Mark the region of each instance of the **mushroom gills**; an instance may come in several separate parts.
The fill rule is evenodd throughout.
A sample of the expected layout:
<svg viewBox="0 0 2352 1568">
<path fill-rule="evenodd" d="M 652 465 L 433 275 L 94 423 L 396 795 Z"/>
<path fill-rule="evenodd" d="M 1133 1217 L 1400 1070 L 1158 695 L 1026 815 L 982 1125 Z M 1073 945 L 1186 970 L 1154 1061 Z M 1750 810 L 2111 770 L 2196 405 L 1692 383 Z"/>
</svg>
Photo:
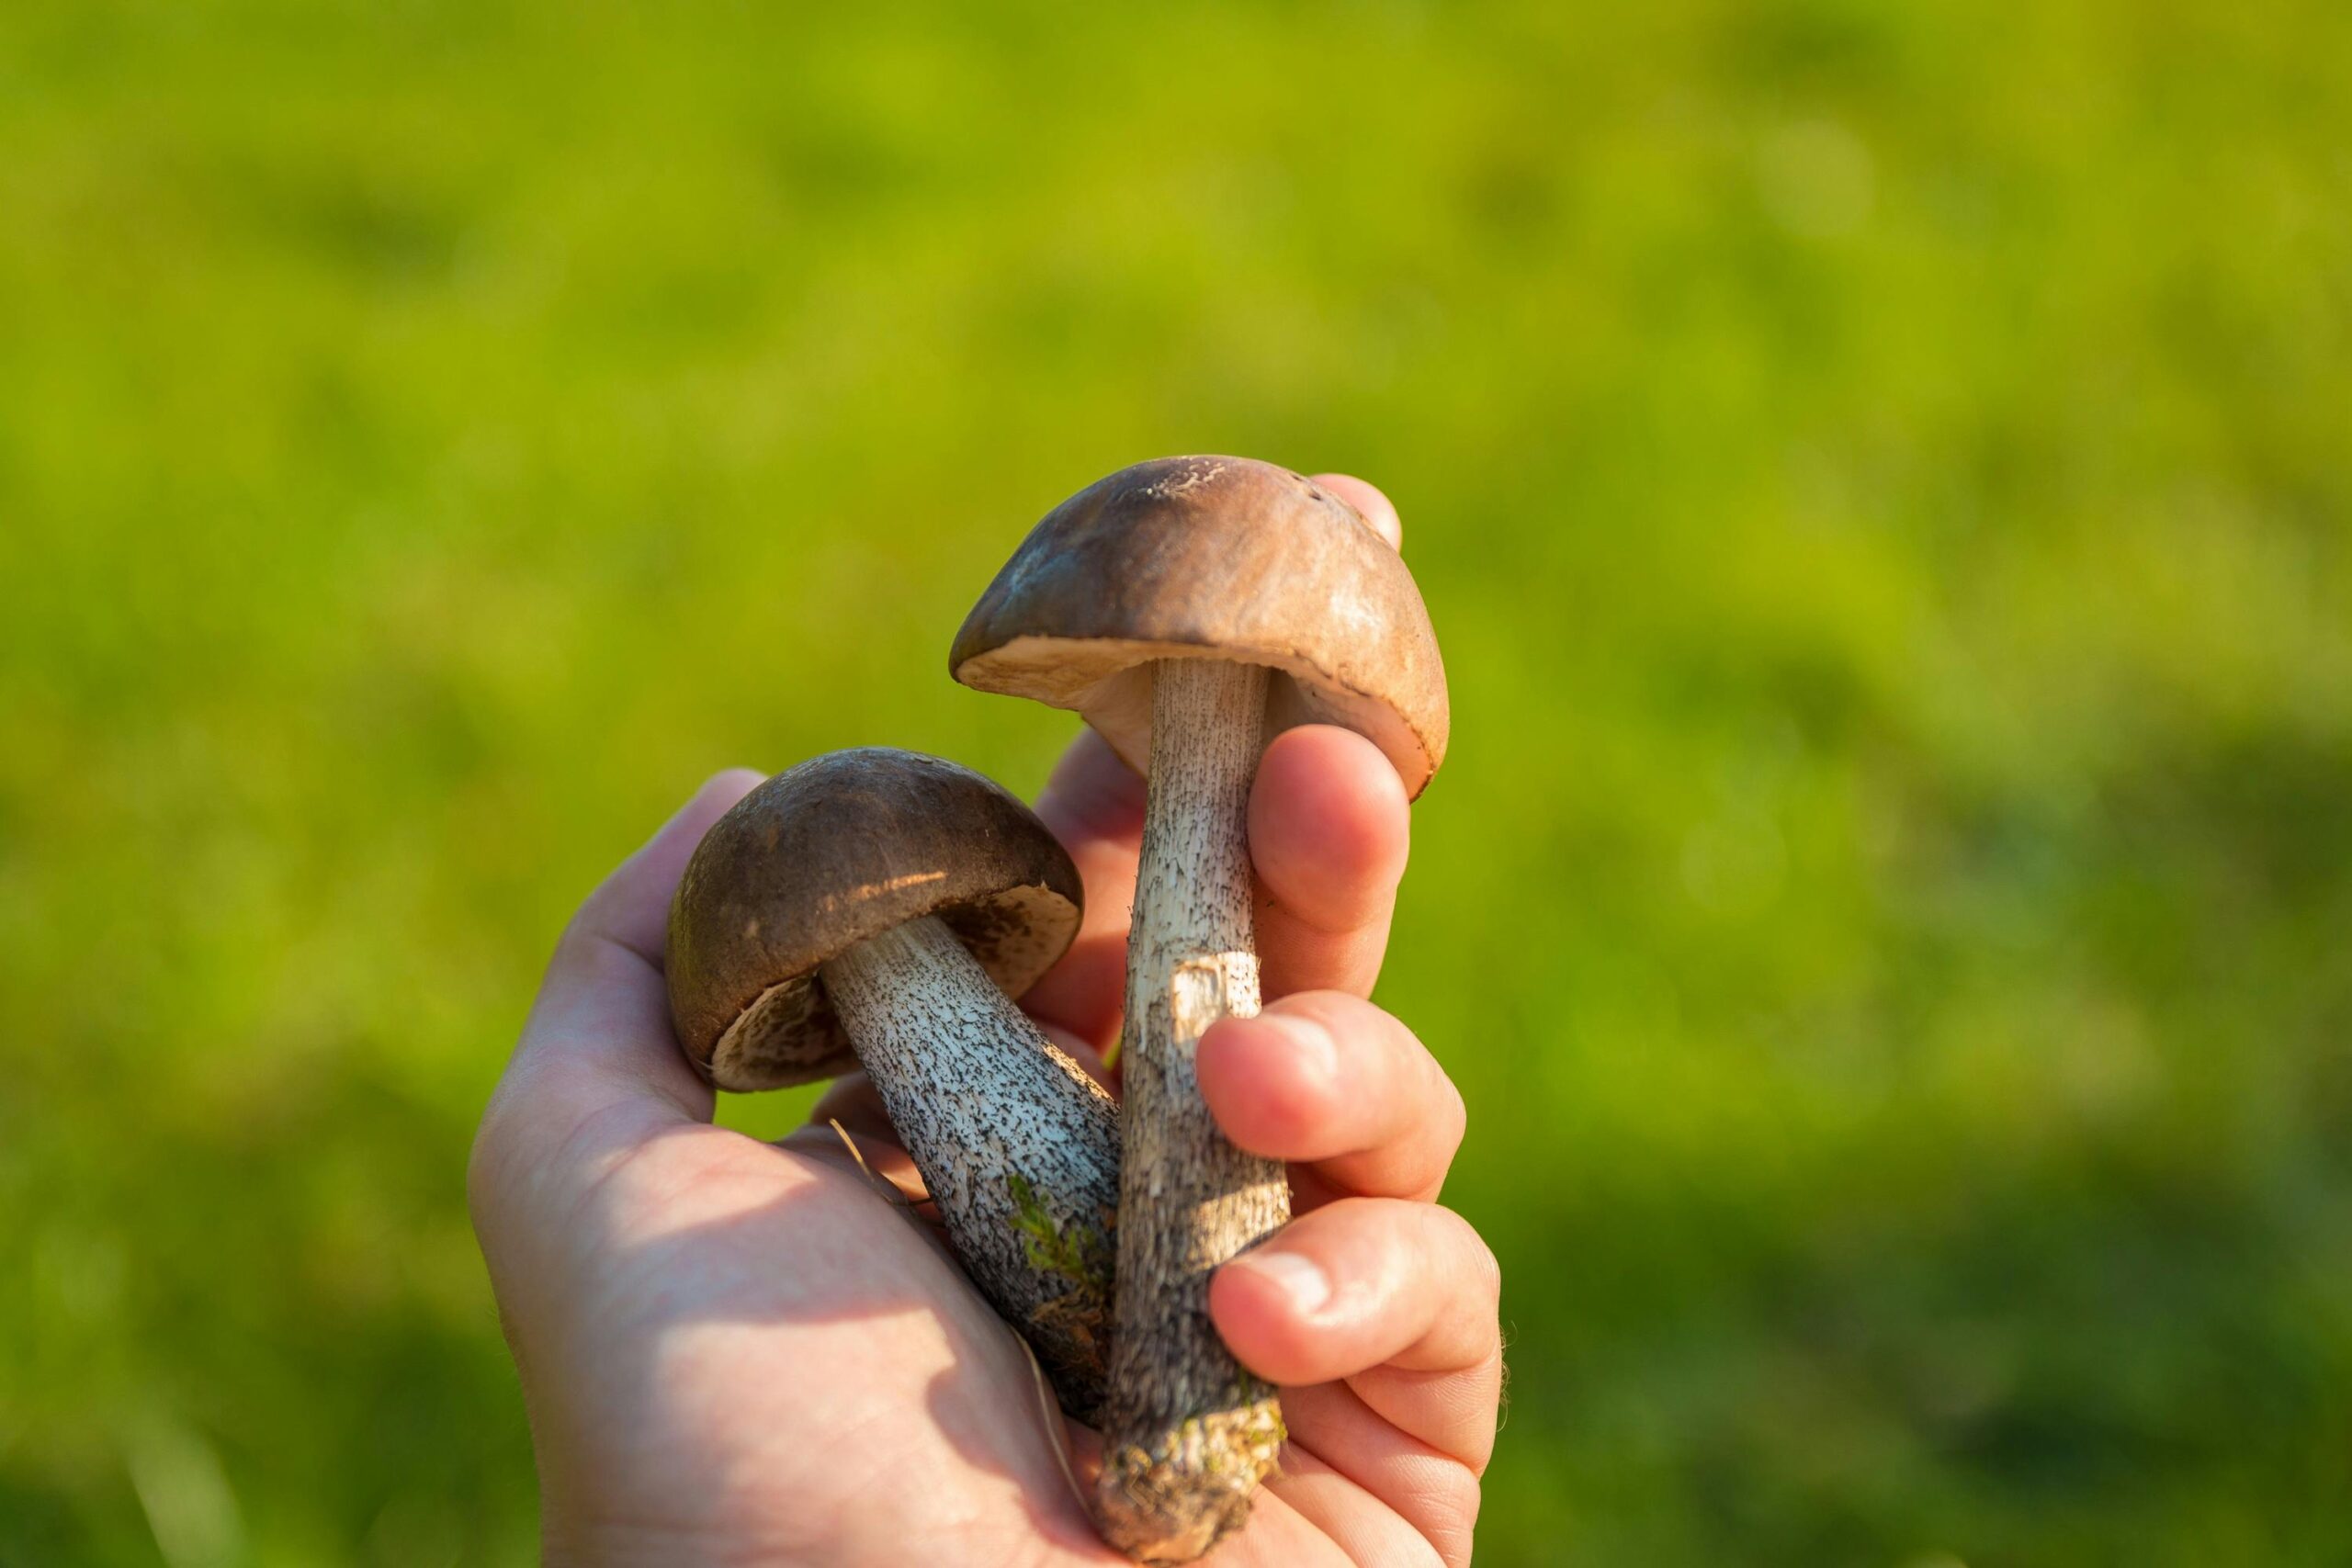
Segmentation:
<svg viewBox="0 0 2352 1568">
<path fill-rule="evenodd" d="M 1120 1157 L 1120 1119 L 1114 1100 L 1012 1001 L 937 916 L 923 916 L 869 938 L 828 959 L 820 971 L 825 989 L 928 1191 L 965 1269 L 993 1306 L 1034 1348 L 1067 1412 L 1092 1421 L 1102 1396 L 1110 1336 Z"/>
</svg>

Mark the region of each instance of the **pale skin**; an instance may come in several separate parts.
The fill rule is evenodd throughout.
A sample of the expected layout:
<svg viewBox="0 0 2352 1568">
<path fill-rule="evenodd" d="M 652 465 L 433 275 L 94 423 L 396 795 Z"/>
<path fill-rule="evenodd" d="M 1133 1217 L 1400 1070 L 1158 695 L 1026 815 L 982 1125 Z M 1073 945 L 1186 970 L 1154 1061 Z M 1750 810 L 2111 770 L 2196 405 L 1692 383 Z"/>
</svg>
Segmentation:
<svg viewBox="0 0 2352 1568">
<path fill-rule="evenodd" d="M 675 1045 L 660 965 L 669 898 L 699 836 L 761 776 L 741 770 L 716 776 L 589 898 L 568 928 L 477 1139 L 469 1178 L 473 1214 L 523 1385 L 540 1472 L 546 1561 L 560 1567 L 944 1562 L 1113 1565 L 1125 1562 L 1098 1540 L 1056 1448 L 1065 1441 L 1081 1483 L 1094 1470 L 1095 1434 L 1048 1411 L 1026 1353 L 905 1204 L 921 1186 L 862 1075 L 838 1081 L 803 1129 L 774 1145 L 712 1124 L 713 1098 Z M 1469 1224 L 1435 1201 L 1464 1131 L 1463 1101 L 1432 1056 L 1398 1021 L 1369 1004 L 1408 852 L 1408 805 L 1394 770 L 1366 739 L 1311 726 L 1279 736 L 1261 760 L 1249 814 L 1266 1010 L 1214 1026 L 1198 1050 L 1201 1090 L 1227 1138 L 1288 1165 L 1295 1219 L 1216 1274 L 1209 1298 L 1214 1324 L 1241 1364 L 1279 1385 L 1290 1439 L 1247 1528 L 1211 1555 L 1219 1566 L 1465 1563 L 1502 1387 L 1496 1261 Z M 1036 805 L 1086 879 L 1087 921 L 1071 953 L 1023 1001 L 1051 1038 L 1092 1069 L 1116 1034 L 1145 786 L 1091 731 L 1073 745 Z M 1318 476 L 1396 542 L 1396 511 L 1362 480 Z M 828 1122 L 848 1130 L 863 1168 Z"/>
</svg>

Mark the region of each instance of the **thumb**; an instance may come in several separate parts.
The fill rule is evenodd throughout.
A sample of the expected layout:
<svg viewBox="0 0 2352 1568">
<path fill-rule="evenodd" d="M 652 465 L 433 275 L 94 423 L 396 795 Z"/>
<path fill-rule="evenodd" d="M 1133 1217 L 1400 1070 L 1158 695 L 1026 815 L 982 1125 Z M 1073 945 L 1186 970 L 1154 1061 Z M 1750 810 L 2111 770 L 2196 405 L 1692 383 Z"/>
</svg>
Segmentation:
<svg viewBox="0 0 2352 1568">
<path fill-rule="evenodd" d="M 711 1120 L 714 1094 L 689 1066 L 673 1035 L 662 968 L 662 948 L 670 900 L 695 846 L 712 824 L 763 778 L 750 769 L 733 769 L 716 775 L 590 896 L 562 934 L 517 1045 L 485 1114 L 475 1155 L 478 1168 L 487 1155 L 508 1154 L 544 1175 L 585 1122 L 628 1106 L 639 1115 L 624 1119 L 644 1133 L 666 1124 Z"/>
</svg>

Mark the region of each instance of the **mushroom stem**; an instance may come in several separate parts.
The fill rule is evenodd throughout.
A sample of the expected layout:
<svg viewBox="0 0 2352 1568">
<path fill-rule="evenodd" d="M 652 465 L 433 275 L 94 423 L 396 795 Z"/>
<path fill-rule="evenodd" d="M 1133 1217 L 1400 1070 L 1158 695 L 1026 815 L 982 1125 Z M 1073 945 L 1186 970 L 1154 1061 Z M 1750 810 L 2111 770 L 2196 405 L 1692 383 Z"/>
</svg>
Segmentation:
<svg viewBox="0 0 2352 1568">
<path fill-rule="evenodd" d="M 1091 1420 L 1102 1397 L 1110 1319 L 1120 1149 L 1117 1105 L 1070 1057 L 1048 1042 L 937 917 L 923 916 L 860 942 L 822 964 L 821 982 L 905 1148 L 926 1183 L 956 1255 L 990 1303 L 1034 1346 L 1067 1411 Z"/>
<path fill-rule="evenodd" d="M 1275 1462 L 1285 1432 L 1273 1392 L 1237 1365 L 1209 1320 L 1206 1299 L 1211 1272 L 1287 1221 L 1290 1197 L 1282 1164 L 1238 1151 L 1223 1137 L 1202 1099 L 1194 1071 L 1197 1039 L 1218 1017 L 1255 1015 L 1261 1004 L 1246 827 L 1249 792 L 1261 749 L 1267 677 L 1264 668 L 1209 659 L 1159 660 L 1154 668 L 1150 776 L 1129 954 L 1118 1292 L 1105 1413 L 1105 1458 L 1095 1497 L 1098 1520 L 1109 1542 L 1142 1562 L 1190 1562 L 1246 1519 L 1254 1488 Z"/>
</svg>

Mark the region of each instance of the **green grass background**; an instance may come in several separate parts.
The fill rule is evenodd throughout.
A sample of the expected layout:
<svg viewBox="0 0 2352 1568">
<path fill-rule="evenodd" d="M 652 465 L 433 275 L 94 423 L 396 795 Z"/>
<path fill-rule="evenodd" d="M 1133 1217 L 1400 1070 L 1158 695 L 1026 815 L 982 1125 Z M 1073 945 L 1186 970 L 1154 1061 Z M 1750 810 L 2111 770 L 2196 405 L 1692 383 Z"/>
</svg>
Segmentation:
<svg viewBox="0 0 2352 1568">
<path fill-rule="evenodd" d="M 1140 456 L 1224 449 L 1370 476 L 1396 496 L 1453 675 L 1455 750 L 1425 801 L 1383 997 L 1432 1043 L 1467 1094 L 1473 1130 L 1450 1193 L 1505 1259 L 1513 1382 L 1481 1554 L 1499 1564 L 2267 1564 L 2352 1562 L 2352 11 L 2330 0 L 1183 6 L 587 4 L 7 0 L 0 34 L 0 1562 L 36 1564 L 515 1564 L 536 1540 L 527 1438 L 461 1202 L 466 1145 L 560 921 L 595 878 L 713 769 L 875 741 L 944 751 L 1032 791 L 1070 730 L 1066 716 L 953 686 L 944 651 L 965 609 L 1028 523 L 1068 491 Z M 780 1126 L 785 1103 L 730 1107 L 739 1125 Z"/>
</svg>

